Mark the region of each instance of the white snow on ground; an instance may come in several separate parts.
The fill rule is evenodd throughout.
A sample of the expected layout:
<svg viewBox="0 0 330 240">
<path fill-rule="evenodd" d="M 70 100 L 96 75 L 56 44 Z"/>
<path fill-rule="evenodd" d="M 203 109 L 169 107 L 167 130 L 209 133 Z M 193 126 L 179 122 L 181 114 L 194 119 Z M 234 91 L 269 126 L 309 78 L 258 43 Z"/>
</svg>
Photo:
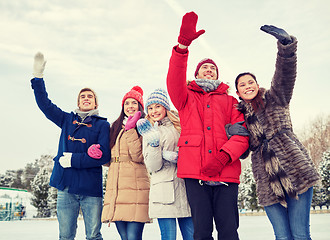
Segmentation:
<svg viewBox="0 0 330 240">
<path fill-rule="evenodd" d="M 0 222 L 0 239 L 7 240 L 33 240 L 37 239 L 50 240 L 54 240 L 58 239 L 58 225 L 56 219 L 46 220 L 41 220 L 26 219 L 19 221 L 10 221 Z M 240 216 L 240 223 L 239 232 L 241 240 L 267 240 L 274 239 L 272 228 L 266 216 Z M 330 240 L 330 213 L 326 213 L 324 214 L 311 214 L 311 231 L 313 240 Z M 143 235 L 143 240 L 155 240 L 160 239 L 160 234 L 157 222 L 156 220 L 153 224 L 146 224 Z M 121 240 L 114 224 L 109 227 L 105 224 L 102 225 L 102 233 L 104 240 Z M 83 220 L 79 220 L 76 239 L 81 240 L 85 239 Z M 181 236 L 178 236 L 177 240 L 182 240 Z M 213 238 L 217 239 L 215 234 Z"/>
<path fill-rule="evenodd" d="M 14 202 L 21 201 L 26 207 L 26 215 L 23 220 L 9 221 L 0 221 L 0 240 L 33 240 L 37 239 L 50 240 L 54 240 L 58 239 L 58 223 L 56 218 L 42 219 L 35 219 L 32 217 L 36 215 L 36 210 L 30 203 L 31 194 L 26 192 L 18 191 L 9 191 L 0 189 L 0 201 L 10 201 Z M 240 219 L 239 235 L 241 240 L 265 240 L 274 239 L 272 227 L 268 219 L 265 215 L 259 216 L 252 216 L 242 215 Z M 323 213 L 321 214 L 311 214 L 311 232 L 313 240 L 330 240 L 330 213 Z M 160 232 L 156 219 L 153 223 L 144 225 L 143 240 L 155 240 L 160 239 Z M 115 225 L 112 223 L 109 228 L 107 223 L 103 225 L 101 230 L 104 240 L 120 240 L 119 234 L 117 232 Z M 76 238 L 77 240 L 81 240 L 85 239 L 84 226 L 83 220 L 79 220 Z M 179 229 L 178 230 L 178 240 L 182 240 Z M 214 239 L 218 239 L 214 231 Z"/>
</svg>

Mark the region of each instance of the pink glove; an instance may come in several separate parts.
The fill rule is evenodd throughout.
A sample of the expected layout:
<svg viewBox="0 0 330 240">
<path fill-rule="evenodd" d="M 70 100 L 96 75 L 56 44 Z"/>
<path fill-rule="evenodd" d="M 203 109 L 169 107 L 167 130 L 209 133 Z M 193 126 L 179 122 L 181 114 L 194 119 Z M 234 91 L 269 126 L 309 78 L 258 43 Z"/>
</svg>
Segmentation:
<svg viewBox="0 0 330 240">
<path fill-rule="evenodd" d="M 98 144 L 94 144 L 89 147 L 87 152 L 90 157 L 96 159 L 100 159 L 102 157 L 103 153 L 100 149 L 100 145 Z"/>
<path fill-rule="evenodd" d="M 196 31 L 196 27 L 198 16 L 193 12 L 189 12 L 184 15 L 182 19 L 182 25 L 181 23 L 180 33 L 178 38 L 178 42 L 183 45 L 188 46 L 192 43 L 191 42 L 197 38 L 205 32 L 205 30 L 201 30 L 197 32 Z"/>
<path fill-rule="evenodd" d="M 201 170 L 203 174 L 209 177 L 213 177 L 219 175 L 228 161 L 230 160 L 230 156 L 225 152 L 224 151 L 220 151 L 215 157 L 214 161 L 207 163 Z"/>
<path fill-rule="evenodd" d="M 138 112 L 135 112 L 134 116 L 129 116 L 127 122 L 125 126 L 125 131 L 127 131 L 131 129 L 136 127 L 136 124 L 138 120 L 139 120 L 141 116 L 141 112 L 140 111 L 136 111 Z"/>
</svg>

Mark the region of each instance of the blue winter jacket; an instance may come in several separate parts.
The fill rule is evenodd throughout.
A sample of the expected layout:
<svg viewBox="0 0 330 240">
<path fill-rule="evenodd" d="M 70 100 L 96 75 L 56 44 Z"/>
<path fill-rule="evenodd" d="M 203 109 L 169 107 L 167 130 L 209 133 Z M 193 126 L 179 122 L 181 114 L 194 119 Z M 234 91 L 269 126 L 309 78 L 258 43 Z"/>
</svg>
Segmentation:
<svg viewBox="0 0 330 240">
<path fill-rule="evenodd" d="M 62 129 L 60 137 L 57 156 L 54 159 L 54 165 L 49 185 L 63 191 L 67 186 L 69 193 L 97 197 L 102 197 L 103 193 L 102 176 L 102 165 L 110 161 L 110 125 L 105 118 L 94 115 L 86 118 L 81 125 L 81 119 L 75 112 L 68 113 L 63 111 L 50 101 L 48 97 L 43 79 L 39 78 L 35 78 L 31 80 L 37 104 L 46 117 Z M 92 144 L 100 144 L 100 148 L 103 153 L 102 158 L 95 159 L 88 156 L 87 151 Z M 72 153 L 71 164 L 71 168 L 63 168 L 59 163 L 59 159 L 65 151 Z"/>
</svg>

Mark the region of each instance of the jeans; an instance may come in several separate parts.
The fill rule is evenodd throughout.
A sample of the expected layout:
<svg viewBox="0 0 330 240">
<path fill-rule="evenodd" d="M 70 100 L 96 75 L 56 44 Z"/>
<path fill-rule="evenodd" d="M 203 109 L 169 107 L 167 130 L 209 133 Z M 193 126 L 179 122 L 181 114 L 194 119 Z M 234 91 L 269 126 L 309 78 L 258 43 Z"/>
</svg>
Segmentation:
<svg viewBox="0 0 330 240">
<path fill-rule="evenodd" d="M 286 194 L 287 209 L 279 203 L 264 207 L 267 215 L 273 227 L 276 239 L 277 240 L 310 240 L 310 212 L 311 204 L 313 193 L 313 186 L 304 193 L 299 195 L 299 200 L 291 198 Z"/>
<path fill-rule="evenodd" d="M 75 238 L 77 226 L 77 220 L 79 213 L 80 208 L 82 210 L 85 227 L 86 240 L 93 239 L 98 240 L 103 239 L 100 231 L 101 227 L 102 198 L 103 197 L 95 197 L 85 196 L 68 193 L 67 190 L 61 191 L 59 189 L 57 199 L 57 216 L 59 224 L 59 240 L 72 240 Z"/>
<path fill-rule="evenodd" d="M 118 221 L 115 221 L 116 226 L 119 234 L 122 240 L 142 240 L 142 236 L 143 230 L 145 223 L 137 222 Z"/>
<path fill-rule="evenodd" d="M 191 217 L 188 217 L 184 218 L 157 218 L 161 233 L 161 239 L 164 240 L 176 240 L 176 231 L 177 227 L 176 224 L 176 220 L 178 220 L 179 227 L 182 235 L 183 240 L 193 240 L 193 235 L 194 231 L 192 219 Z"/>
<path fill-rule="evenodd" d="M 225 240 L 238 240 L 239 238 L 237 230 L 239 226 L 239 218 L 237 202 L 238 192 L 238 183 L 228 183 L 223 185 L 213 186 L 207 185 L 196 179 L 192 179 L 186 178 L 185 181 L 188 201 L 191 208 L 192 217 L 194 226 L 194 240 L 213 240 L 212 234 L 213 232 L 213 221 L 215 222 L 217 233 L 218 231 L 218 239 Z"/>
</svg>

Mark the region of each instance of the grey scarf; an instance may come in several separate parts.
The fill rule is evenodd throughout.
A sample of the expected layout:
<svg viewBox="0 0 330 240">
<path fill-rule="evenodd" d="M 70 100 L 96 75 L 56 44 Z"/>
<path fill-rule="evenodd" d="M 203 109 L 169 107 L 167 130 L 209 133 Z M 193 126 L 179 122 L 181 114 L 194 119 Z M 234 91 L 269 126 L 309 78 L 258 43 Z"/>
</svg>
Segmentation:
<svg viewBox="0 0 330 240">
<path fill-rule="evenodd" d="M 82 123 L 86 117 L 94 115 L 99 115 L 99 113 L 98 109 L 95 109 L 85 112 L 78 109 L 76 109 L 75 112 L 82 120 Z"/>
<path fill-rule="evenodd" d="M 205 92 L 209 92 L 213 91 L 217 89 L 221 82 L 220 80 L 216 80 L 202 79 L 196 79 L 195 81 L 198 86 L 202 88 Z"/>
</svg>

